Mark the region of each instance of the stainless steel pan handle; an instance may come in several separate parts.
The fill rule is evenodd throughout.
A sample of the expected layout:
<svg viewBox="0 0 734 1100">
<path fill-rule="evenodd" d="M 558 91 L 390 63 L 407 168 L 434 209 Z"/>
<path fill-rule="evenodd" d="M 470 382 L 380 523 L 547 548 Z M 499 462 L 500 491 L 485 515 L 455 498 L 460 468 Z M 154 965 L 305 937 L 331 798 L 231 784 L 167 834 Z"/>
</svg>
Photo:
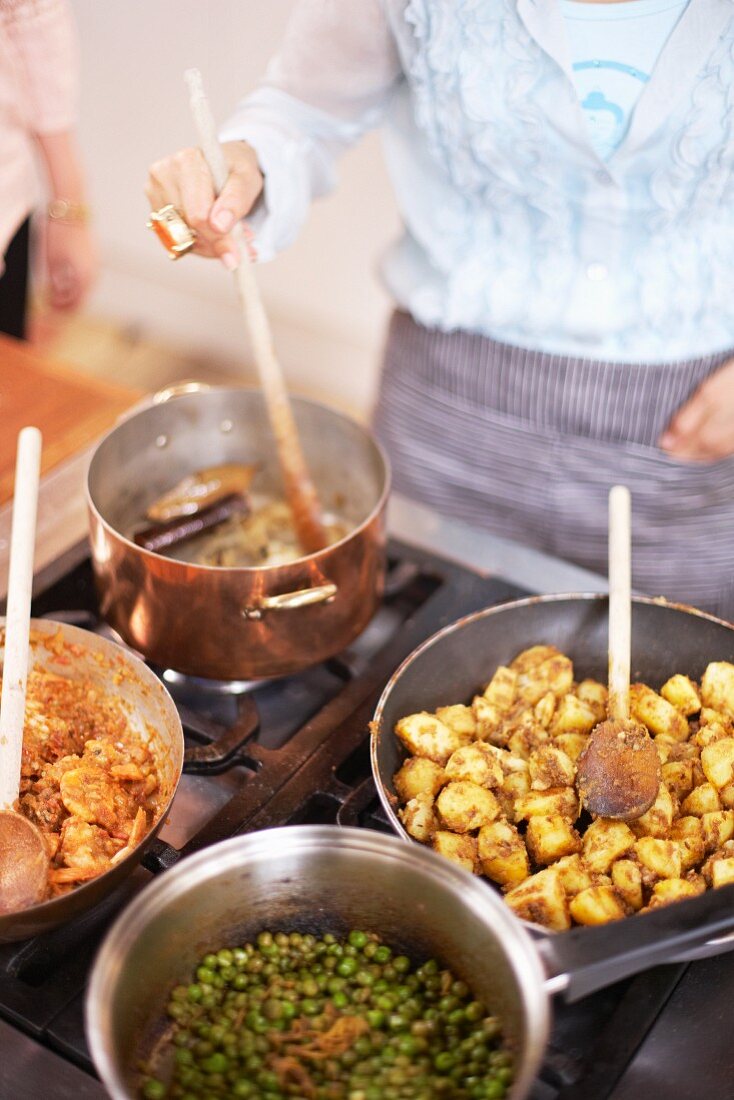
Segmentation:
<svg viewBox="0 0 734 1100">
<path fill-rule="evenodd" d="M 679 901 L 638 917 L 631 917 L 596 928 L 575 928 L 559 935 L 545 937 L 535 944 L 549 975 L 546 986 L 549 993 L 562 992 L 566 1001 L 573 1002 L 629 976 L 657 965 L 673 961 L 684 953 L 734 929 L 734 883 L 685 901 Z"/>
</svg>

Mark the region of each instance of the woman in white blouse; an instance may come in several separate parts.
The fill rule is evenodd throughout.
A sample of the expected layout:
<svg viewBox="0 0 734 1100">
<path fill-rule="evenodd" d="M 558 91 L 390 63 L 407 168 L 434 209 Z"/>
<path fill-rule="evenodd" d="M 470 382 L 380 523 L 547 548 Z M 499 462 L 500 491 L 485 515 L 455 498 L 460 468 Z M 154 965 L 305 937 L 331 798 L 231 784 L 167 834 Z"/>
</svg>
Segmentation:
<svg viewBox="0 0 734 1100">
<path fill-rule="evenodd" d="M 635 585 L 734 617 L 734 9 L 729 0 L 461 0 L 299 0 L 281 50 L 260 87 L 241 104 L 222 132 L 232 174 L 217 201 L 199 150 L 185 150 L 152 166 L 147 191 L 153 209 L 172 202 L 198 234 L 196 250 L 233 267 L 238 261 L 228 233 L 235 221 L 246 216 L 253 250 L 263 261 L 292 242 L 313 199 L 332 188 L 338 154 L 371 127 L 384 127 L 386 156 L 406 229 L 384 260 L 382 275 L 397 304 L 388 337 L 375 425 L 392 456 L 396 488 L 449 514 L 604 571 L 607 489 L 617 480 L 629 484 L 634 499 Z"/>
</svg>

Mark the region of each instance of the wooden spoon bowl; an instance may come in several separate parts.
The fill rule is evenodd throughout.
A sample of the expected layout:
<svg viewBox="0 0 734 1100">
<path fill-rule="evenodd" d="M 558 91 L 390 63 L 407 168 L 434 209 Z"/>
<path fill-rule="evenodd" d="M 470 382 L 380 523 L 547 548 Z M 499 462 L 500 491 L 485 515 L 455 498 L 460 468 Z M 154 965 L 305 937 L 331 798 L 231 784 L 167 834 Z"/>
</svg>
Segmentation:
<svg viewBox="0 0 734 1100">
<path fill-rule="evenodd" d="M 49 861 L 43 836 L 31 821 L 14 811 L 0 811 L 0 914 L 16 912 L 36 903 L 42 898 L 46 890 Z"/>
<path fill-rule="evenodd" d="M 622 820 L 635 820 L 650 808 L 656 799 L 662 777 L 660 759 L 656 748 L 646 729 L 628 720 L 608 720 L 597 726 L 577 762 L 577 783 L 582 802 L 600 816 Z"/>
</svg>

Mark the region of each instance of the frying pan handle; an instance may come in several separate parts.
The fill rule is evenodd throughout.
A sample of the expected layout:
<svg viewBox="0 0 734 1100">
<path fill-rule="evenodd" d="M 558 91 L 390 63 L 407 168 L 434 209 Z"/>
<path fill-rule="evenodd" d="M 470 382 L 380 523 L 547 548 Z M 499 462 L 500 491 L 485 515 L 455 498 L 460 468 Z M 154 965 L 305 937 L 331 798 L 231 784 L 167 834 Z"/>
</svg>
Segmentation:
<svg viewBox="0 0 734 1100">
<path fill-rule="evenodd" d="M 294 610 L 315 604 L 331 602 L 337 596 L 338 588 L 333 582 L 292 592 L 269 596 L 259 597 L 256 603 L 243 609 L 241 613 L 248 620 L 260 620 L 265 612 Z"/>
<path fill-rule="evenodd" d="M 536 945 L 550 977 L 545 986 L 550 993 L 563 992 L 566 1001 L 573 1002 L 607 986 L 648 968 L 674 960 L 682 954 L 734 929 L 734 882 L 689 900 L 672 903 L 652 912 L 595 928 L 576 928 L 566 933 L 548 936 Z"/>
</svg>

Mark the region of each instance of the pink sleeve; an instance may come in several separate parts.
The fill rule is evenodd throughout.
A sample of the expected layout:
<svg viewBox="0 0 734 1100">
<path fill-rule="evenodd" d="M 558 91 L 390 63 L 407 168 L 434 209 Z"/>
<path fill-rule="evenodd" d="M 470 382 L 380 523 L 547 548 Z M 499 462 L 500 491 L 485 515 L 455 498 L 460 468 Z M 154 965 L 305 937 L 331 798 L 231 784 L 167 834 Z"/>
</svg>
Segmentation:
<svg viewBox="0 0 734 1100">
<path fill-rule="evenodd" d="M 26 124 L 31 132 L 42 134 L 68 130 L 76 124 L 78 88 L 78 49 L 71 9 L 67 0 L 0 0 L 0 34 L 4 34 L 15 50 L 20 82 L 20 102 Z"/>
</svg>

